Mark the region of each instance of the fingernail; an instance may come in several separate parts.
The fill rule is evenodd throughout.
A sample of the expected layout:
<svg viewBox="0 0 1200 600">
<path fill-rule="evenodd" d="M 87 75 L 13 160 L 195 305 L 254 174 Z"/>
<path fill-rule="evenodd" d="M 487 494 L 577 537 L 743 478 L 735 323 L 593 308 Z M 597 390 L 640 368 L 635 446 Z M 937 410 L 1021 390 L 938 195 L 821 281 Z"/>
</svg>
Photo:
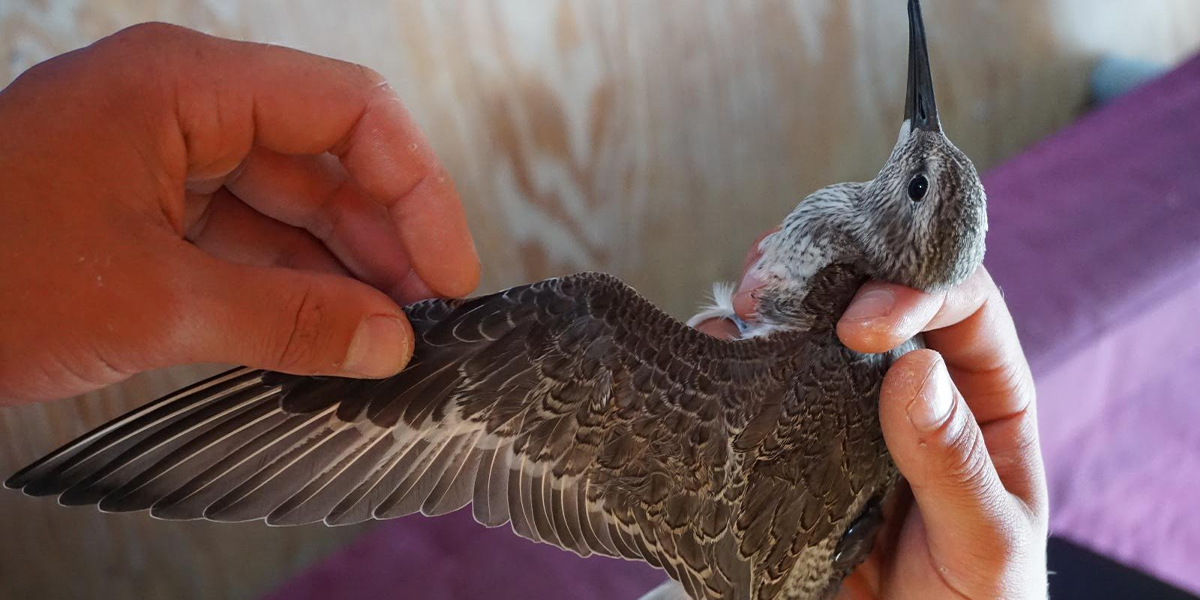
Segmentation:
<svg viewBox="0 0 1200 600">
<path fill-rule="evenodd" d="M 890 313 L 895 303 L 895 294 L 888 288 L 872 288 L 863 293 L 853 301 L 844 314 L 843 319 L 858 321 L 865 321 L 886 316 Z"/>
<path fill-rule="evenodd" d="M 927 376 L 922 388 L 907 407 L 907 413 L 910 421 L 916 429 L 922 432 L 931 432 L 939 428 L 949 416 L 953 401 L 953 395 L 950 379 L 943 360 L 939 357 Z"/>
<path fill-rule="evenodd" d="M 404 325 L 398 317 L 387 315 L 375 315 L 364 320 L 356 330 L 342 367 L 345 372 L 371 378 L 380 378 L 392 375 L 399 371 L 408 356 L 408 342 Z"/>
</svg>

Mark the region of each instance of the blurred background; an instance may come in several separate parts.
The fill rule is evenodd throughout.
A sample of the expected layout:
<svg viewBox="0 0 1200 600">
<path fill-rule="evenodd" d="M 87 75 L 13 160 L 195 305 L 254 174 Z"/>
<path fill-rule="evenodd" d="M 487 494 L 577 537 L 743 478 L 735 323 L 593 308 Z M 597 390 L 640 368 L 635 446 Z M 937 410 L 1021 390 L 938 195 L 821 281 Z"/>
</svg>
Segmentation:
<svg viewBox="0 0 1200 600">
<path fill-rule="evenodd" d="M 384 73 L 398 90 L 458 183 L 484 264 L 483 291 L 579 270 L 600 269 L 619 275 L 676 316 L 687 317 L 713 281 L 737 277 L 748 244 L 810 192 L 829 183 L 872 178 L 895 141 L 904 101 L 907 36 L 906 14 L 899 0 L 694 1 L 484 0 L 267 0 L 0 0 L 0 87 L 43 59 L 81 47 L 134 23 L 163 20 L 222 36 L 285 45 L 364 64 Z M 1104 97 L 1124 88 L 1119 83 L 1175 64 L 1200 49 L 1200 1 L 1187 0 L 926 0 L 925 11 L 939 104 L 945 129 L 983 173 L 1076 119 L 1093 105 L 1093 88 Z M 91 509 L 67 509 L 5 491 L 0 500 L 0 596 L 18 598 L 124 597 L 157 598 L 252 598 L 361 533 L 363 529 L 292 528 L 157 522 L 144 515 L 101 515 Z M 153 373 L 86 397 L 0 411 L 0 470 L 4 475 L 112 416 L 214 370 L 197 367 Z M 1092 86 L 1093 71 L 1103 63 L 1115 73 Z M 1100 62 L 1109 55 L 1140 62 Z"/>
</svg>

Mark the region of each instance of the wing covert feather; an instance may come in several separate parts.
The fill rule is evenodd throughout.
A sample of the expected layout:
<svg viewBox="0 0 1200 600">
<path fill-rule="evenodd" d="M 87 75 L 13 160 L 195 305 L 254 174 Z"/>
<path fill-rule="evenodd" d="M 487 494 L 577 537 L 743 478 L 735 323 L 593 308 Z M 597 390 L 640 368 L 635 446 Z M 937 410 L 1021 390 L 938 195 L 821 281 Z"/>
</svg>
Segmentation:
<svg viewBox="0 0 1200 600">
<path fill-rule="evenodd" d="M 795 446 L 779 438 L 778 424 L 794 418 L 783 401 L 808 338 L 801 333 L 725 342 L 702 334 L 664 314 L 615 277 L 586 272 L 463 301 L 429 300 L 405 308 L 418 340 L 413 360 L 402 374 L 382 380 L 303 377 L 244 369 L 232 371 L 167 397 L 99 429 L 11 477 L 5 485 L 78 503 L 97 503 L 106 510 L 150 509 L 155 516 L 178 519 L 265 520 L 271 524 L 344 523 L 416 513 L 442 514 L 472 503 L 475 519 L 490 527 L 510 523 L 519 535 L 577 552 L 639 559 L 664 569 L 696 598 L 767 598 L 750 585 L 753 557 L 762 542 L 810 534 L 821 526 L 786 500 L 795 494 L 772 488 L 793 481 L 829 481 L 821 472 L 769 477 L 752 472 L 776 449 Z M 809 505 L 844 502 L 841 496 Z M 747 484 L 763 494 L 745 494 Z"/>
</svg>

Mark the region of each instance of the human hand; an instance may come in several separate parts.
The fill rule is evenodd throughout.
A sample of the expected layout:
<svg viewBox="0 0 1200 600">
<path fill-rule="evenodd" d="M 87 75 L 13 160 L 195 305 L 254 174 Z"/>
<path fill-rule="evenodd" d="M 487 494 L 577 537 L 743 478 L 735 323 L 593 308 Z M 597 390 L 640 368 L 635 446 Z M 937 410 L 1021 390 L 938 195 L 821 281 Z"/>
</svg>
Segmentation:
<svg viewBox="0 0 1200 600">
<path fill-rule="evenodd" d="M 478 284 L 479 264 L 454 185 L 408 113 L 380 75 L 363 67 L 280 47 L 224 40 L 166 24 L 135 26 L 32 68 L 0 93 L 0 182 L 5 192 L 0 213 L 0 402 L 56 398 L 95 389 L 152 368 L 195 362 L 235 363 L 295 373 L 382 377 L 400 371 L 412 353 L 412 331 L 397 304 L 435 295 L 463 296 Z"/>
<path fill-rule="evenodd" d="M 1034 385 L 1005 302 L 985 269 L 981 268 L 964 283 L 944 292 L 927 294 L 896 285 L 873 282 L 864 285 L 838 324 L 838 336 L 847 347 L 866 354 L 889 351 L 921 331 L 930 350 L 913 351 L 899 359 L 887 373 L 881 392 L 880 415 L 884 436 L 892 457 L 910 487 L 885 508 L 885 524 L 868 558 L 843 583 L 838 600 L 1045 599 L 1047 594 L 1046 545 L 1048 513 L 1046 484 L 1038 442 Z M 753 282 L 744 282 L 734 299 L 741 318 L 751 318 Z M 729 335 L 728 324 L 709 321 L 698 328 L 720 337 Z"/>
</svg>

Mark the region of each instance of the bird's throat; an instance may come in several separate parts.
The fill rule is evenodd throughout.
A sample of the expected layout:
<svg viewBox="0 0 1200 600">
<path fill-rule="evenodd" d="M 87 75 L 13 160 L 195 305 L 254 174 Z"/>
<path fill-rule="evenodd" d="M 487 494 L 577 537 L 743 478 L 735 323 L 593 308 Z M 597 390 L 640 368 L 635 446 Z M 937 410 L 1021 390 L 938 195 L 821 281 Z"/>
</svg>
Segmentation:
<svg viewBox="0 0 1200 600">
<path fill-rule="evenodd" d="M 868 278 L 856 264 L 848 262 L 833 262 L 817 269 L 815 273 L 805 281 L 803 286 L 769 286 L 760 291 L 756 321 L 761 322 L 760 329 L 780 330 L 833 331 L 838 321 L 859 288 Z"/>
</svg>

